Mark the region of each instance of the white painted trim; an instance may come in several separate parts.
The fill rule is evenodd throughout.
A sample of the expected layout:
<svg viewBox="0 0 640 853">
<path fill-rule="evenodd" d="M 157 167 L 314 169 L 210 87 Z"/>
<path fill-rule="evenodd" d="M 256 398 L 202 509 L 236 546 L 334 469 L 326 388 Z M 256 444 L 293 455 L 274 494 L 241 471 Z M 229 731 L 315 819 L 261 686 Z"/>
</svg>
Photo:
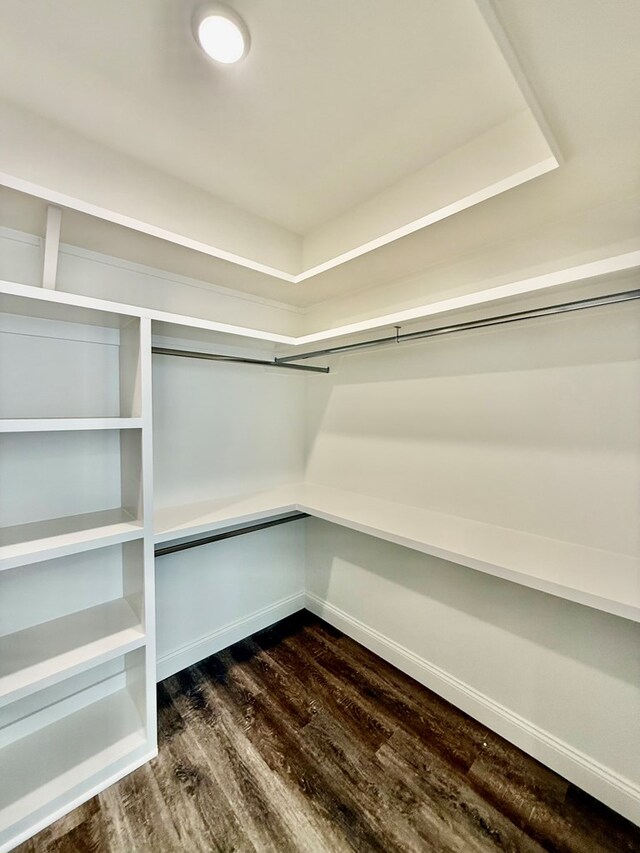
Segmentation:
<svg viewBox="0 0 640 853">
<path fill-rule="evenodd" d="M 502 19 L 495 5 L 494 0 L 474 0 L 509 68 L 534 118 L 537 125 L 559 166 L 564 161 L 557 142 L 530 81 L 527 76 Z"/>
<path fill-rule="evenodd" d="M 160 681 L 227 647 L 248 637 L 254 633 L 268 627 L 305 607 L 305 591 L 300 591 L 224 626 L 209 634 L 158 658 L 157 663 L 157 680 Z"/>
<path fill-rule="evenodd" d="M 634 822 L 640 823 L 640 786 L 610 769 L 501 704 L 332 604 L 307 591 L 305 598 L 305 608 L 323 619 L 444 698 L 526 752 Z"/>
<path fill-rule="evenodd" d="M 175 244 L 293 284 L 299 284 L 325 272 L 453 215 L 554 169 L 559 166 L 558 160 L 552 156 L 542 161 L 414 220 L 299 273 L 293 274 L 185 236 L 59 192 L 6 173 L 0 173 L 0 184 L 23 193 L 41 198 L 46 201 L 72 209 Z"/>
<path fill-rule="evenodd" d="M 61 208 L 51 205 L 47 206 L 46 228 L 44 241 L 43 258 L 43 267 L 42 286 L 51 289 L 55 289 L 56 285 L 60 239 L 62 215 Z"/>
<path fill-rule="evenodd" d="M 291 283 L 295 283 L 296 276 L 278 269 L 210 245 L 167 230 L 143 221 L 42 186 L 15 176 L 0 172 L 0 184 L 7 187 L 29 195 L 38 197 L 50 203 L 75 210 L 181 246 Z"/>
<path fill-rule="evenodd" d="M 491 302 L 515 296 L 532 294 L 565 284 L 569 284 L 634 268 L 640 266 L 640 251 L 634 251 L 539 275 L 467 294 L 417 306 L 413 308 L 364 320 L 295 338 L 295 346 L 302 346 L 347 335 L 416 320 L 456 310 L 474 307 Z"/>
<path fill-rule="evenodd" d="M 558 167 L 559 163 L 553 156 L 532 166 L 440 208 L 337 256 L 304 271 L 295 277 L 295 284 L 300 283 L 422 229 L 533 179 Z"/>
</svg>

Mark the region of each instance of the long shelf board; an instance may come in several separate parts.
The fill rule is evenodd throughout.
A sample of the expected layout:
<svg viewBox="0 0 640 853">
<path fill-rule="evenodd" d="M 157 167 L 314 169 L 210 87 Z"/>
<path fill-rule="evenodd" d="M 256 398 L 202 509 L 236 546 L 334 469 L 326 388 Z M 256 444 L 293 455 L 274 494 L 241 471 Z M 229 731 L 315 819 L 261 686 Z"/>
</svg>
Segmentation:
<svg viewBox="0 0 640 853">
<path fill-rule="evenodd" d="M 434 511 L 390 502 L 325 487 L 304 485 L 301 490 L 298 508 L 316 517 L 528 587 L 636 621 L 640 621 L 640 561 L 630 555 L 602 550 Z"/>
<path fill-rule="evenodd" d="M 125 654 L 145 644 L 145 634 L 139 619 L 126 599 L 117 599 L 10 634 L 0 638 L 0 707 L 114 658 Z"/>
<path fill-rule="evenodd" d="M 512 582 L 628 619 L 640 622 L 640 561 L 630 555 L 607 551 L 416 507 L 401 504 L 322 486 L 302 484 L 231 500 L 189 505 L 159 512 L 156 517 L 156 542 L 167 542 L 221 528 L 234 526 L 296 510 L 324 520 Z"/>
<path fill-rule="evenodd" d="M 228 499 L 222 499 L 191 504 L 157 510 L 155 514 L 155 544 L 173 541 L 185 537 L 189 537 L 235 525 L 271 518 L 278 515 L 296 511 L 299 487 L 291 486 L 283 486 L 276 489 Z"/>
<path fill-rule="evenodd" d="M 50 314 L 55 305 L 75 307 L 118 317 L 146 317 L 157 323 L 166 324 L 163 333 L 187 337 L 185 333 L 189 328 L 241 337 L 294 347 L 301 347 L 378 329 L 443 315 L 468 308 L 476 308 L 506 299 L 553 291 L 564 286 L 617 274 L 640 266 L 640 251 L 634 250 L 503 284 L 487 287 L 467 294 L 420 305 L 413 308 L 377 316 L 364 320 L 297 336 L 287 335 L 133 305 L 128 305 L 62 291 L 50 290 L 8 281 L 0 281 L 0 293 L 33 300 L 33 316 L 48 316 L 47 305 L 51 305 Z M 3 310 L 0 299 L 0 310 L 12 311 L 12 304 L 9 300 Z"/>
<path fill-rule="evenodd" d="M 0 419 L 0 433 L 34 432 L 71 431 L 141 429 L 143 424 L 142 418 L 22 418 L 14 419 L 4 418 Z"/>
<path fill-rule="evenodd" d="M 0 528 L 0 571 L 15 568 L 23 565 L 129 541 L 143 537 L 143 528 L 141 523 L 124 510 L 120 508 Z"/>
<path fill-rule="evenodd" d="M 0 846 L 16 835 L 16 828 L 32 816 L 36 817 L 52 803 L 83 784 L 91 782 L 98 776 L 108 780 L 113 764 L 144 748 L 147 742 L 143 725 L 134 703 L 128 691 L 123 689 L 97 701 L 6 746 L 0 752 Z"/>
</svg>

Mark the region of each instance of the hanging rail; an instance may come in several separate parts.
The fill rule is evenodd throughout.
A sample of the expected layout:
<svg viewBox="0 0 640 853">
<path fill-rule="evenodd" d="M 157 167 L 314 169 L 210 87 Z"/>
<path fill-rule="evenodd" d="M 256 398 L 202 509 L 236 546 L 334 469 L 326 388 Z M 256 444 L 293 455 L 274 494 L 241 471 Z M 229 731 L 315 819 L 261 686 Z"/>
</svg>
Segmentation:
<svg viewBox="0 0 640 853">
<path fill-rule="evenodd" d="M 276 358 L 274 363 L 281 366 L 293 366 L 290 362 L 342 353 L 357 350 L 407 341 L 416 340 L 471 330 L 514 323 L 536 318 L 640 299 L 640 289 L 627 291 L 539 308 L 501 315 L 488 318 L 448 325 L 425 330 L 401 334 L 398 326 L 394 335 L 381 338 L 338 346 Z"/>
<path fill-rule="evenodd" d="M 322 367 L 284 363 L 280 363 L 276 360 L 257 359 L 245 357 L 186 350 L 152 346 L 152 354 L 199 359 L 235 363 L 240 363 L 297 370 L 311 372 L 330 373 L 330 367 Z"/>
<path fill-rule="evenodd" d="M 246 526 L 233 530 L 220 532 L 204 537 L 172 545 L 163 546 L 163 545 L 156 546 L 154 550 L 154 556 L 159 557 L 219 541 L 258 531 L 309 517 L 307 513 L 297 513 L 292 515 Z"/>
</svg>

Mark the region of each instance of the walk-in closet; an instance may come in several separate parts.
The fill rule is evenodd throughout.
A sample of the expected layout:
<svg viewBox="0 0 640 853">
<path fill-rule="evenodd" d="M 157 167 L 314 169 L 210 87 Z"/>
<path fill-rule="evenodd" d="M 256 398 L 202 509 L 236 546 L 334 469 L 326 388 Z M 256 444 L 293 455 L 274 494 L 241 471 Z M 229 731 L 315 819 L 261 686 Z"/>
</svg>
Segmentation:
<svg viewBox="0 0 640 853">
<path fill-rule="evenodd" d="M 634 0 L 322 0 L 195 2 L 180 0 L 4 0 L 0 5 L 0 853 L 177 853 L 181 851 L 452 853 L 631 853 L 640 850 L 640 267 L 640 8 Z"/>
</svg>

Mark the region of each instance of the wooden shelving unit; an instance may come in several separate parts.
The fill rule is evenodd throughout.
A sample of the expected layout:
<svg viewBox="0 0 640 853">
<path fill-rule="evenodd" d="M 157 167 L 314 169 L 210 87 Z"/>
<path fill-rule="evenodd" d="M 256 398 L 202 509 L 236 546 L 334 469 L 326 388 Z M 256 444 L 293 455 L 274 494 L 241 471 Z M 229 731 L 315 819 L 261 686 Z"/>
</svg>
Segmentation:
<svg viewBox="0 0 640 853">
<path fill-rule="evenodd" d="M 15 354 L 16 371 L 4 375 L 0 429 L 0 462 L 13 497 L 5 528 L 0 529 L 0 837 L 0 850 L 7 850 L 94 792 L 152 757 L 156 751 L 154 591 L 152 527 L 151 362 L 150 321 L 126 312 L 68 308 L 57 301 L 0 296 L 4 353 Z M 31 333 L 34 355 L 21 341 Z M 38 598 L 45 578 L 48 601 Z M 78 582 L 78 558 L 87 577 Z M 47 476 L 38 476 L 38 464 L 47 465 Z M 67 511 L 86 504 L 92 512 Z M 103 471 L 93 482 L 86 472 Z M 38 381 L 42 363 L 48 375 Z M 48 452 L 58 461 L 50 468 Z M 4 458 L 2 442 L 9 442 Z M 56 375 L 50 366 L 57 359 Z"/>
</svg>

